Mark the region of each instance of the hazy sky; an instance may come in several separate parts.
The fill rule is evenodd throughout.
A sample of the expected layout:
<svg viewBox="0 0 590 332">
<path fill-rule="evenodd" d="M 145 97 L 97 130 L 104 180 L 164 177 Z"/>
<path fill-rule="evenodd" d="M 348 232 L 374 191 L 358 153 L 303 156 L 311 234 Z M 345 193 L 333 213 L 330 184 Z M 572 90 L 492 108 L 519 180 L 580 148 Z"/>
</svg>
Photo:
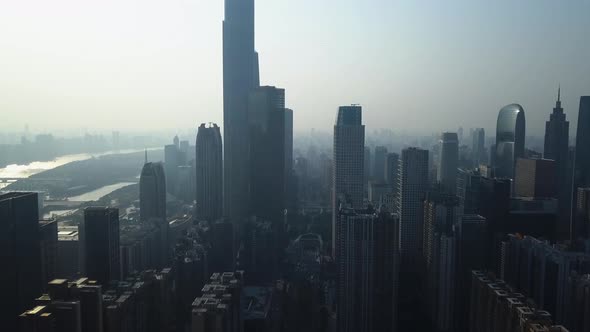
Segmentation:
<svg viewBox="0 0 590 332">
<path fill-rule="evenodd" d="M 563 0 L 491 1 L 298 0 L 256 0 L 256 44 L 260 57 L 261 83 L 285 88 L 288 107 L 293 108 L 296 131 L 311 127 L 331 131 L 338 105 L 358 103 L 364 106 L 364 121 L 369 130 L 380 128 L 413 131 L 456 130 L 457 126 L 494 128 L 498 110 L 505 104 L 519 102 L 525 107 L 528 134 L 543 134 L 545 121 L 554 105 L 557 86 L 561 82 L 564 107 L 574 129 L 580 95 L 590 95 L 590 1 Z M 222 86 L 221 23 L 223 16 L 223 0 L 6 0 L 0 7 L 0 129 L 21 128 L 28 123 L 33 131 L 58 127 L 114 129 L 184 129 L 202 122 L 222 122 Z"/>
</svg>

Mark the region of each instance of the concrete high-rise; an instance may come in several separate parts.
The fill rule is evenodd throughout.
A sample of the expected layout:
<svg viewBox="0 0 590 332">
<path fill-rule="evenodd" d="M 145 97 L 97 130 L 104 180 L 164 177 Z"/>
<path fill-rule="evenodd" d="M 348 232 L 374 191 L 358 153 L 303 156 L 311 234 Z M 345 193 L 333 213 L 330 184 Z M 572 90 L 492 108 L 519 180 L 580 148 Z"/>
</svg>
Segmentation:
<svg viewBox="0 0 590 332">
<path fill-rule="evenodd" d="M 553 175 L 550 175 L 555 179 L 560 179 L 557 185 L 557 189 L 559 209 L 559 218 L 557 230 L 561 238 L 569 234 L 571 208 L 571 180 L 572 174 L 568 176 L 569 132 L 569 121 L 566 120 L 566 115 L 561 105 L 560 92 L 558 88 L 558 93 L 557 100 L 549 119 L 546 123 L 544 143 L 544 158 L 555 160 L 555 170 Z"/>
<path fill-rule="evenodd" d="M 250 92 L 248 106 L 249 144 L 248 156 L 250 162 L 246 168 L 249 172 L 248 184 L 249 190 L 249 214 L 269 220 L 274 224 L 282 223 L 285 207 L 286 178 L 285 173 L 285 90 L 265 85 Z"/>
<path fill-rule="evenodd" d="M 38 193 L 13 192 L 0 195 L 0 244 L 2 275 L 0 286 L 0 315 L 1 329 L 7 331 L 18 331 L 18 315 L 32 305 L 35 298 L 40 294 L 42 287 L 41 251 L 39 237 Z"/>
<path fill-rule="evenodd" d="M 219 127 L 215 123 L 209 124 L 201 124 L 199 127 L 196 140 L 196 183 L 197 217 L 213 223 L 222 216 L 223 198 L 223 186 L 222 141 Z"/>
<path fill-rule="evenodd" d="M 224 142 L 224 214 L 231 218 L 233 222 L 239 222 L 248 215 L 248 185 L 249 169 L 243 166 L 248 163 L 248 94 L 259 85 L 258 55 L 255 50 L 255 28 L 254 19 L 255 15 L 254 0 L 225 0 L 225 17 L 223 23 L 223 72 Z"/>
<path fill-rule="evenodd" d="M 379 183 L 384 183 L 386 180 L 386 176 L 385 172 L 386 166 L 387 154 L 388 152 L 386 147 L 382 146 L 377 146 L 375 149 L 373 178 L 374 182 Z"/>
<path fill-rule="evenodd" d="M 141 171 L 140 182 L 140 219 L 142 223 L 153 223 L 159 231 L 159 237 L 157 267 L 162 268 L 167 265 L 168 259 L 168 253 L 170 250 L 168 241 L 169 233 L 169 226 L 166 211 L 166 179 L 163 165 L 160 163 L 146 162 Z"/>
<path fill-rule="evenodd" d="M 441 143 L 441 153 L 438 175 L 438 180 L 445 191 L 452 193 L 456 193 L 457 183 L 457 172 L 459 157 L 459 143 L 457 133 L 446 132 L 442 134 Z"/>
<path fill-rule="evenodd" d="M 498 116 L 497 123 L 496 142 L 494 160 L 494 165 L 496 173 L 496 177 L 513 179 L 516 160 L 524 157 L 525 145 L 525 134 L 526 126 L 524 109 L 518 104 L 510 104 L 501 109 Z"/>
<path fill-rule="evenodd" d="M 334 129 L 332 198 L 332 252 L 335 257 L 338 249 L 336 247 L 338 241 L 337 216 L 341 206 L 355 209 L 359 209 L 363 207 L 363 187 L 365 152 L 364 144 L 365 138 L 365 127 L 362 123 L 362 107 L 357 105 L 343 106 L 339 108 Z"/>
<path fill-rule="evenodd" d="M 416 148 L 407 148 L 402 151 L 401 170 L 399 187 L 398 192 L 398 211 L 400 211 L 400 217 L 399 248 L 402 259 L 416 259 L 422 246 L 422 223 L 421 212 L 423 208 L 422 202 L 429 187 L 428 174 L 428 150 Z"/>
<path fill-rule="evenodd" d="M 514 191 L 515 195 L 521 197 L 544 198 L 555 198 L 557 194 L 556 185 L 557 179 L 555 175 L 556 164 L 554 160 L 546 159 L 536 159 L 518 158 L 516 165 L 514 187 Z"/>
<path fill-rule="evenodd" d="M 118 209 L 102 207 L 89 207 L 84 210 L 84 221 L 80 224 L 81 228 L 83 265 L 85 275 L 103 285 L 107 285 L 112 280 L 120 280 L 120 260 L 119 237 L 119 214 Z"/>
</svg>

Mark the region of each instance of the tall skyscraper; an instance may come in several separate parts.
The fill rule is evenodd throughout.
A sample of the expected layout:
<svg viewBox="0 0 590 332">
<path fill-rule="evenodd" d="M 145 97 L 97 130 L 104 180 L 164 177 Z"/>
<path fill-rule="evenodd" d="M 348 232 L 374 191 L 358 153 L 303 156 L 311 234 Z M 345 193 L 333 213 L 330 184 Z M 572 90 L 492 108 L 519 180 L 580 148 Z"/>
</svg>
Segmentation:
<svg viewBox="0 0 590 332">
<path fill-rule="evenodd" d="M 386 176 L 386 181 L 395 191 L 397 188 L 397 183 L 399 180 L 399 154 L 395 153 L 387 153 L 386 170 L 385 169 Z"/>
<path fill-rule="evenodd" d="M 407 148 L 402 151 L 402 155 L 400 181 L 398 190 L 400 218 L 399 247 L 402 260 L 406 259 L 410 260 L 416 258 L 422 245 L 422 224 L 421 211 L 423 207 L 422 203 L 429 186 L 428 175 L 428 151 L 417 148 Z"/>
<path fill-rule="evenodd" d="M 386 169 L 387 152 L 387 148 L 383 146 L 378 146 L 375 148 L 374 163 L 374 169 L 373 174 L 374 182 L 379 183 L 384 183 L 386 179 L 385 169 Z"/>
<path fill-rule="evenodd" d="M 472 144 L 471 148 L 472 154 L 472 159 L 475 166 L 479 166 L 479 165 L 487 160 L 485 149 L 485 132 L 484 128 L 476 128 L 472 134 Z"/>
<path fill-rule="evenodd" d="M 574 198 L 572 202 L 572 206 L 577 200 L 577 188 L 585 188 L 590 187 L 590 148 L 587 147 L 590 145 L 590 96 L 582 96 L 580 100 L 576 141 L 574 178 L 573 189 Z"/>
<path fill-rule="evenodd" d="M 511 104 L 502 108 L 499 113 L 497 121 L 497 126 L 494 165 L 496 172 L 496 177 L 513 179 L 516 159 L 524 157 L 525 145 L 525 134 L 526 126 L 524 110 L 521 105 L 515 104 Z"/>
<path fill-rule="evenodd" d="M 397 216 L 388 213 L 376 214 L 361 211 L 357 213 L 352 209 L 342 209 L 337 217 L 342 236 L 339 238 L 341 251 L 338 262 L 337 321 L 337 331 L 348 332 L 396 331 L 396 291 L 398 267 L 398 250 L 395 245 L 397 241 L 398 221 Z"/>
<path fill-rule="evenodd" d="M 256 88 L 250 93 L 248 107 L 249 141 L 249 167 L 244 167 L 250 171 L 249 182 L 249 214 L 269 220 L 274 224 L 280 223 L 284 217 L 286 184 L 285 165 L 285 90 L 269 86 Z"/>
<path fill-rule="evenodd" d="M 249 169 L 243 166 L 248 163 L 248 96 L 251 90 L 259 86 L 258 55 L 255 50 L 255 36 L 254 19 L 255 15 L 254 0 L 225 0 L 225 17 L 223 23 L 223 66 L 224 138 L 224 214 L 232 219 L 234 223 L 239 222 L 248 215 L 248 185 Z"/>
<path fill-rule="evenodd" d="M 457 134 L 447 132 L 442 134 L 441 145 L 441 155 L 438 173 L 438 179 L 444 190 L 450 193 L 456 192 L 457 182 L 457 174 L 459 155 L 459 143 Z"/>
<path fill-rule="evenodd" d="M 38 193 L 13 192 L 0 195 L 0 245 L 2 272 L 0 287 L 0 320 L 2 330 L 11 331 L 18 331 L 17 319 L 19 314 L 32 305 L 34 299 L 40 294 L 42 286 L 41 251 L 39 239 Z"/>
<path fill-rule="evenodd" d="M 363 184 L 365 152 L 364 146 L 365 132 L 365 128 L 362 122 L 362 107 L 357 105 L 350 106 L 341 106 L 338 111 L 336 122 L 334 127 L 333 164 L 332 201 L 332 247 L 333 256 L 336 256 L 337 250 L 336 246 L 338 241 L 337 217 L 340 206 L 349 207 L 356 209 L 362 208 L 363 202 Z"/>
<path fill-rule="evenodd" d="M 196 188 L 197 210 L 197 218 L 204 219 L 213 222 L 222 217 L 223 197 L 223 175 L 222 171 L 223 167 L 222 160 L 222 143 L 220 129 L 216 124 L 212 123 L 207 125 L 203 123 L 199 127 L 196 140 Z"/>
<path fill-rule="evenodd" d="M 120 280 L 119 225 L 119 216 L 118 209 L 102 207 L 89 207 L 84 210 L 84 220 L 81 224 L 82 250 L 84 269 L 84 274 L 91 279 L 95 280 L 102 285 L 106 285 L 112 280 Z"/>
<path fill-rule="evenodd" d="M 562 107 L 560 97 L 560 89 L 558 89 L 557 101 L 549 120 L 546 124 L 544 144 L 544 158 L 555 160 L 555 173 L 551 176 L 555 179 L 560 179 L 557 185 L 558 200 L 559 208 L 559 218 L 557 230 L 562 238 L 569 235 L 571 208 L 571 173 L 568 177 L 569 129 L 569 121 L 566 120 L 566 115 Z"/>
<path fill-rule="evenodd" d="M 143 167 L 140 178 L 140 220 L 144 223 L 152 223 L 158 228 L 159 236 L 157 267 L 162 268 L 167 265 L 168 257 L 168 253 L 170 250 L 168 241 L 169 233 L 169 226 L 166 211 L 166 181 L 163 164 L 148 162 L 146 157 L 146 162 Z"/>
</svg>

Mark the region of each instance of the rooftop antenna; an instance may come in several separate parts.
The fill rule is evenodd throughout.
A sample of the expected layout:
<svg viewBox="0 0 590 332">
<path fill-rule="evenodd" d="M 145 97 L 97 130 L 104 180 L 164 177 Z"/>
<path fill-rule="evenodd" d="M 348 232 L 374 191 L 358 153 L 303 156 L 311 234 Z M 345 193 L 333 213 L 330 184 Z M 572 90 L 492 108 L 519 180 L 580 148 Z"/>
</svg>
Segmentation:
<svg viewBox="0 0 590 332">
<path fill-rule="evenodd" d="M 149 163 L 148 162 L 148 159 L 147 148 L 145 148 L 145 164 Z"/>
<path fill-rule="evenodd" d="M 560 102 L 560 85 L 559 83 L 558 90 L 558 102 Z"/>
</svg>

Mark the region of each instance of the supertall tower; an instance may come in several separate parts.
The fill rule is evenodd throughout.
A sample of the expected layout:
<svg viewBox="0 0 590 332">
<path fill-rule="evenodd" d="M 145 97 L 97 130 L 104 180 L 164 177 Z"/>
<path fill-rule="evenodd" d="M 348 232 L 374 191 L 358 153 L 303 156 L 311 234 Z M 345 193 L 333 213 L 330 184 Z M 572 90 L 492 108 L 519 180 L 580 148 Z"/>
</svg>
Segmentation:
<svg viewBox="0 0 590 332">
<path fill-rule="evenodd" d="M 459 155 L 459 142 L 457 133 L 446 132 L 442 134 L 441 143 L 441 158 L 438 173 L 438 179 L 445 191 L 449 193 L 455 193 L 457 185 L 456 184 Z"/>
<path fill-rule="evenodd" d="M 223 22 L 223 46 L 224 132 L 224 214 L 236 222 L 247 216 L 248 188 L 248 170 L 244 167 L 248 162 L 248 93 L 259 85 L 258 55 L 255 50 L 254 39 L 254 0 L 225 0 L 225 18 Z"/>
<path fill-rule="evenodd" d="M 525 149 L 525 117 L 524 110 L 520 104 L 511 104 L 502 108 L 499 113 L 497 121 L 496 146 L 495 163 L 496 177 L 513 179 L 516 162 L 517 158 L 523 158 Z"/>
<path fill-rule="evenodd" d="M 362 110 L 361 106 L 355 105 L 350 106 L 343 106 L 339 108 L 335 126 L 334 125 L 333 166 L 332 199 L 332 222 L 333 254 L 335 257 L 338 250 L 337 246 L 339 234 L 337 227 L 337 216 L 341 206 L 355 209 L 359 209 L 363 207 L 363 187 L 365 150 L 364 146 L 365 136 L 365 127 L 362 123 Z"/>
</svg>

